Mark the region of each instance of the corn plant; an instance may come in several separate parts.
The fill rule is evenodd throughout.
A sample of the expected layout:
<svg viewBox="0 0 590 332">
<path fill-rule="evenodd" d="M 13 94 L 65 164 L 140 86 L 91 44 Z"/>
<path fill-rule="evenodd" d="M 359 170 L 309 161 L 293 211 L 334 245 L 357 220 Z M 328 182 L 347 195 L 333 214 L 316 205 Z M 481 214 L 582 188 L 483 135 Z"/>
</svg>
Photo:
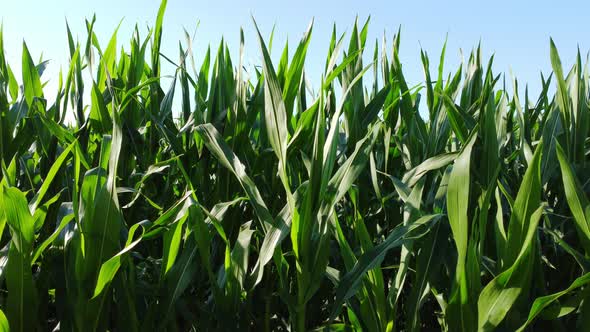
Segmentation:
<svg viewBox="0 0 590 332">
<path fill-rule="evenodd" d="M 162 2 L 152 29 L 135 28 L 128 44 L 119 44 L 117 27 L 105 47 L 94 33 L 95 17 L 88 19 L 81 39 L 65 25 L 69 66 L 51 81 L 58 81 L 55 101 L 46 99 L 46 61 L 36 61 L 23 43 L 22 77 L 16 78 L 8 62 L 0 28 L 0 316 L 1 331 L 383 331 L 486 331 L 587 330 L 590 325 L 590 213 L 588 165 L 590 73 L 579 52 L 570 70 L 565 72 L 554 42 L 550 40 L 551 74 L 541 76 L 541 91 L 534 99 L 516 78 L 493 72 L 493 58 L 483 59 L 480 45 L 473 49 L 466 61 L 450 72 L 445 68 L 446 42 L 433 73 L 427 51 L 420 52 L 425 81 L 408 83 L 399 57 L 401 32 L 373 44 L 367 40 L 369 22 L 355 22 L 348 36 L 333 29 L 323 70 L 314 90 L 304 67 L 313 30 L 312 21 L 292 53 L 287 43 L 276 60 L 271 55 L 272 41 L 253 20 L 261 63 L 250 68 L 244 64 L 246 38 L 242 30 L 237 57 L 223 39 L 216 49 L 209 47 L 197 66 L 189 33 L 179 44 L 177 56 L 162 53 L 166 1 Z"/>
</svg>

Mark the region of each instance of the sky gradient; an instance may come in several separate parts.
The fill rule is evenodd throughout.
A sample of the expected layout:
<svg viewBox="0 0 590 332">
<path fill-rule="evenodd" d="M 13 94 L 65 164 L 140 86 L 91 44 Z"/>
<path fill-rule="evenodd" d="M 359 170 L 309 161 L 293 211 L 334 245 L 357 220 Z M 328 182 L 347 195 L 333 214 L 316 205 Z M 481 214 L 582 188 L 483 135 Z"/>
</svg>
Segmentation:
<svg viewBox="0 0 590 332">
<path fill-rule="evenodd" d="M 495 73 L 504 72 L 509 82 L 511 70 L 522 85 L 528 82 L 533 96 L 540 88 L 539 71 L 546 73 L 550 70 L 549 49 L 549 36 L 555 40 L 565 66 L 569 67 L 573 62 L 578 44 L 584 57 L 590 46 L 586 21 L 590 3 L 536 1 L 532 2 L 520 1 L 383 1 L 370 0 L 360 1 L 341 0 L 337 1 L 301 0 L 296 2 L 256 0 L 244 1 L 193 1 L 169 0 L 164 22 L 162 52 L 174 60 L 178 59 L 178 40 L 184 41 L 184 28 L 193 33 L 199 21 L 193 50 L 198 63 L 210 43 L 215 50 L 222 37 L 229 43 L 234 60 L 237 56 L 240 26 L 244 28 L 246 39 L 246 64 L 260 64 L 260 55 L 251 16 L 255 17 L 264 35 L 268 36 L 276 23 L 275 42 L 273 57 L 277 60 L 286 38 L 290 40 L 292 52 L 311 19 L 316 19 L 305 67 L 313 82 L 317 82 L 323 69 L 333 23 L 336 23 L 338 33 L 351 31 L 356 16 L 362 21 L 371 16 L 367 45 L 372 45 L 385 34 L 390 46 L 393 33 L 401 26 L 402 35 L 400 56 L 410 86 L 424 81 L 419 52 L 421 47 L 430 55 L 432 71 L 438 64 L 438 56 L 448 33 L 448 42 L 445 73 L 456 69 L 461 60 L 461 48 L 465 55 L 481 41 L 484 58 L 495 53 Z M 146 35 L 148 26 L 153 26 L 160 2 L 155 0 L 135 1 L 112 0 L 90 1 L 57 0 L 47 1 L 21 0 L 17 1 L 1 0 L 0 19 L 3 23 L 5 46 L 12 69 L 20 79 L 22 40 L 26 41 L 34 59 L 52 59 L 43 79 L 49 80 L 48 87 L 55 86 L 60 66 L 67 68 L 68 56 L 65 22 L 66 17 L 74 34 L 82 39 L 85 35 L 84 18 L 96 13 L 97 19 L 95 29 L 101 45 L 105 46 L 118 23 L 123 19 L 118 35 L 119 46 L 128 49 L 128 42 L 135 24 L 139 26 L 142 36 Z M 172 74 L 173 71 L 164 67 L 163 74 Z"/>
</svg>

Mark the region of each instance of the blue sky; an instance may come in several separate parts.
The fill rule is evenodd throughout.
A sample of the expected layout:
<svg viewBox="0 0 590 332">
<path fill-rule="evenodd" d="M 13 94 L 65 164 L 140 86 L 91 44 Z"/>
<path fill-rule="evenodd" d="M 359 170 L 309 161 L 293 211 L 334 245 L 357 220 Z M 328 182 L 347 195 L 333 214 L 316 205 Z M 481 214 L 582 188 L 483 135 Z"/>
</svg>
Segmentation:
<svg viewBox="0 0 590 332">
<path fill-rule="evenodd" d="M 209 44 L 214 48 L 224 36 L 237 59 L 239 28 L 243 26 L 246 36 L 246 64 L 259 63 L 260 56 L 250 15 L 254 15 L 266 37 L 276 23 L 274 57 L 278 57 L 285 40 L 289 39 L 293 49 L 312 18 L 316 20 L 306 63 L 307 71 L 313 81 L 318 79 L 323 68 L 333 22 L 337 25 L 338 32 L 350 31 L 356 15 L 362 21 L 370 15 L 369 41 L 371 45 L 385 33 L 391 46 L 391 38 L 400 25 L 402 30 L 401 58 L 407 78 L 413 86 L 423 81 L 419 50 L 423 47 L 429 54 L 433 71 L 437 65 L 439 53 L 448 32 L 446 72 L 456 69 L 460 61 L 460 49 L 466 54 L 481 40 L 484 56 L 495 54 L 495 71 L 509 74 L 510 70 L 518 77 L 521 85 L 528 82 L 532 93 L 539 91 L 539 71 L 546 73 L 550 70 L 549 51 L 549 36 L 553 37 L 559 49 L 564 65 L 569 66 L 573 62 L 578 44 L 584 55 L 589 50 L 587 16 L 590 3 L 561 1 L 445 1 L 379 1 L 373 0 L 355 1 L 345 0 L 331 1 L 313 0 L 285 1 L 252 0 L 246 1 L 201 1 L 169 0 L 164 22 L 162 52 L 174 59 L 178 59 L 178 40 L 184 41 L 183 27 L 192 33 L 200 20 L 193 49 L 198 62 Z M 20 75 L 22 40 L 26 41 L 34 59 L 42 58 L 53 60 L 43 78 L 49 79 L 49 87 L 57 85 L 56 75 L 61 65 L 66 69 L 68 56 L 65 23 L 67 17 L 74 34 L 83 39 L 85 35 L 84 18 L 97 14 L 95 29 L 102 45 L 106 45 L 115 27 L 123 19 L 118 36 L 119 45 L 128 48 L 128 41 L 136 22 L 144 36 L 155 19 L 160 2 L 156 0 L 133 1 L 127 0 L 74 1 L 70 0 L 37 1 L 27 0 L 14 1 L 0 0 L 5 43 L 9 61 L 16 75 Z M 164 68 L 164 74 L 171 74 L 173 70 Z"/>
</svg>

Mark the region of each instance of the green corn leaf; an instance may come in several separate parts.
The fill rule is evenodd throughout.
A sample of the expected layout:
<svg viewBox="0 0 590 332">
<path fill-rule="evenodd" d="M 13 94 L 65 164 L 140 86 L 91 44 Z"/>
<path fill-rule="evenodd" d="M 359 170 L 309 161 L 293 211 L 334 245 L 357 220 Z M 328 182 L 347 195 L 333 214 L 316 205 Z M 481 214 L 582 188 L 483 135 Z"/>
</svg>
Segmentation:
<svg viewBox="0 0 590 332">
<path fill-rule="evenodd" d="M 510 221 L 508 227 L 506 248 L 504 252 L 506 256 L 502 259 L 502 266 L 512 266 L 519 253 L 526 235 L 530 226 L 530 217 L 535 210 L 540 206 L 541 191 L 540 174 L 540 162 L 542 150 L 541 142 L 537 147 L 534 155 L 524 176 L 513 205 Z"/>
<path fill-rule="evenodd" d="M 543 207 L 540 203 L 541 186 L 540 181 L 540 167 L 542 144 L 539 144 L 524 177 L 515 200 L 508 230 L 507 242 L 505 252 L 506 256 L 502 262 L 503 272 L 494 278 L 482 291 L 478 300 L 478 328 L 485 331 L 495 329 L 502 321 L 520 295 L 528 291 L 533 268 L 532 251 L 538 223 L 543 212 Z"/>
<path fill-rule="evenodd" d="M 270 56 L 256 22 L 254 22 L 258 33 L 260 47 L 263 57 L 264 89 L 264 93 L 265 105 L 264 110 L 265 124 L 269 141 L 279 161 L 279 173 L 291 204 L 293 206 L 291 191 L 289 187 L 289 182 L 286 171 L 287 165 L 287 150 L 289 137 L 288 124 L 289 118 L 287 114 L 286 105 L 280 85 L 270 58 Z M 299 70 L 297 66 L 302 66 L 307 42 L 303 42 L 303 49 L 298 49 L 297 58 L 293 58 L 296 63 L 292 67 L 295 72 L 289 72 L 289 81 L 297 79 L 294 77 Z M 298 89 L 299 81 L 294 87 L 294 92 L 289 90 L 285 91 L 286 97 L 291 98 Z M 289 85 L 285 88 L 289 89 Z"/>
<path fill-rule="evenodd" d="M 43 97 L 43 89 L 42 91 L 40 76 L 29 52 L 27 45 L 23 42 L 22 69 L 24 94 L 27 105 L 30 107 L 32 106 L 34 97 Z"/>
<path fill-rule="evenodd" d="M 328 215 L 333 206 L 344 196 L 350 187 L 364 169 L 369 157 L 370 152 L 380 130 L 380 125 L 375 125 L 364 138 L 357 143 L 355 149 L 348 159 L 343 163 L 328 183 L 326 190 L 324 199 L 320 210 L 323 215 Z"/>
<path fill-rule="evenodd" d="M 520 327 L 518 331 L 524 331 L 527 326 L 529 326 L 542 311 L 556 301 L 561 297 L 571 292 L 580 287 L 584 286 L 590 282 L 590 273 L 586 273 L 586 274 L 578 278 L 576 278 L 572 284 L 564 290 L 553 294 L 537 298 L 533 303 L 526 322 Z"/>
<path fill-rule="evenodd" d="M 107 285 L 111 283 L 113 280 L 122 263 L 121 261 L 141 240 L 145 230 L 142 224 L 139 223 L 132 226 L 129 231 L 128 238 L 124 247 L 121 251 L 114 256 L 103 263 L 100 269 L 97 280 L 96 286 L 95 286 L 93 298 L 95 298 L 101 294 Z M 138 228 L 140 228 L 140 234 L 135 238 L 135 233 Z"/>
<path fill-rule="evenodd" d="M 340 310 L 341 303 L 354 295 L 365 273 L 381 263 L 386 253 L 393 248 L 399 247 L 408 240 L 419 238 L 429 231 L 433 223 L 441 217 L 440 215 L 428 215 L 406 225 L 399 226 L 394 229 L 382 243 L 374 247 L 362 255 L 352 269 L 343 276 L 336 290 L 336 300 L 333 307 L 331 317 L 334 318 Z"/>
<path fill-rule="evenodd" d="M 44 197 L 54 179 L 76 143 L 76 141 L 67 147 L 54 162 L 45 179 L 41 187 L 37 192 L 29 204 L 29 210 L 34 214 L 37 207 Z"/>
<path fill-rule="evenodd" d="M 570 109 L 570 105 L 568 97 L 568 90 L 564 76 L 561 61 L 556 47 L 552 38 L 550 38 L 550 54 L 551 64 L 556 77 L 558 86 L 557 91 L 557 99 L 560 111 L 561 112 L 566 132 L 566 137 L 569 137 L 570 133 L 569 130 L 571 113 Z"/>
<path fill-rule="evenodd" d="M 37 313 L 38 297 L 31 269 L 32 253 L 34 238 L 34 224 L 33 219 L 29 211 L 25 194 L 16 188 L 3 188 L 1 203 L 12 235 L 5 274 L 7 288 L 9 292 L 6 307 L 8 320 L 12 331 L 34 331 L 37 323 L 36 319 Z"/>
<path fill-rule="evenodd" d="M 426 160 L 417 166 L 411 169 L 404 174 L 402 181 L 407 185 L 411 187 L 415 185 L 427 172 L 434 170 L 439 169 L 451 163 L 458 157 L 459 153 L 454 152 L 452 153 L 447 153 L 432 157 Z"/>
<path fill-rule="evenodd" d="M 590 252 L 590 223 L 588 219 L 588 209 L 590 204 L 575 175 L 566 157 L 566 153 L 565 152 L 559 143 L 556 144 L 556 149 L 563 180 L 567 202 L 574 219 L 581 243 L 582 243 L 587 254 Z"/>
<path fill-rule="evenodd" d="M 300 85 L 305 84 L 303 80 L 303 72 L 306 54 L 310 42 L 313 25 L 313 20 L 309 25 L 307 30 L 301 40 L 293 56 L 286 76 L 283 94 L 284 103 L 286 107 L 287 117 L 290 118 L 293 112 L 293 104 L 299 90 Z"/>
<path fill-rule="evenodd" d="M 10 330 L 9 323 L 7 318 L 2 310 L 0 310 L 0 330 L 4 332 L 10 332 Z"/>
<path fill-rule="evenodd" d="M 455 161 L 449 180 L 447 192 L 447 205 L 448 217 L 458 254 L 452 294 L 445 314 L 449 317 L 449 324 L 453 329 L 468 330 L 474 329 L 475 325 L 475 320 L 472 301 L 474 294 L 469 294 L 471 280 L 467 268 L 470 224 L 468 214 L 471 180 L 470 176 L 471 158 L 471 153 L 477 137 L 477 135 L 472 135 Z"/>
<path fill-rule="evenodd" d="M 529 228 L 521 248 L 513 265 L 493 279 L 482 291 L 478 300 L 478 331 L 493 331 L 503 320 L 517 299 L 528 286 L 532 269 L 532 265 L 530 261 L 532 242 L 536 232 L 536 228 L 544 209 L 540 206 L 531 216 Z"/>
<path fill-rule="evenodd" d="M 219 161 L 220 163 L 234 174 L 242 186 L 255 210 L 258 217 L 262 224 L 263 230 L 268 230 L 274 223 L 273 219 L 264 202 L 257 187 L 246 173 L 244 166 L 235 154 L 231 150 L 227 144 L 221 137 L 218 131 L 210 124 L 198 125 L 197 130 L 209 149 Z"/>
</svg>

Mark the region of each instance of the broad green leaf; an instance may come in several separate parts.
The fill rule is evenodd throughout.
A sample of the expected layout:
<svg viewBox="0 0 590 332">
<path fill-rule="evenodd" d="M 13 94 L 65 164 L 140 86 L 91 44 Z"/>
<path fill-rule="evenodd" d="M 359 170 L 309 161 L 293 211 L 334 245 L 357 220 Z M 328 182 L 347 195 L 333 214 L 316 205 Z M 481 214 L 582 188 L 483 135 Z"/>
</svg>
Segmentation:
<svg viewBox="0 0 590 332">
<path fill-rule="evenodd" d="M 587 198 L 568 161 L 565 153 L 560 144 L 556 143 L 556 149 L 562 176 L 562 180 L 564 185 L 567 202 L 574 219 L 581 243 L 582 243 L 586 253 L 590 253 L 590 223 L 588 219 L 589 203 Z"/>
<path fill-rule="evenodd" d="M 3 332 L 10 332 L 9 322 L 4 313 L 1 309 L 0 312 L 0 330 Z"/>
<path fill-rule="evenodd" d="M 482 291 L 478 300 L 478 331 L 493 331 L 503 320 L 523 291 L 528 288 L 532 271 L 531 257 L 532 242 L 536 232 L 537 225 L 543 212 L 543 207 L 539 207 L 531 216 L 529 228 L 521 248 L 514 264 L 494 278 Z"/>
<path fill-rule="evenodd" d="M 35 213 L 35 211 L 47 192 L 57 173 L 61 168 L 63 164 L 72 150 L 76 142 L 74 142 L 67 147 L 54 162 L 45 179 L 41 187 L 34 196 L 29 204 L 29 208 L 31 213 Z"/>
<path fill-rule="evenodd" d="M 37 321 L 37 307 L 38 303 L 37 292 L 33 278 L 31 266 L 31 260 L 34 238 L 34 221 L 29 211 L 25 194 L 16 188 L 2 188 L 2 206 L 12 235 L 5 274 L 6 274 L 6 285 L 9 293 L 6 305 L 6 312 L 12 331 L 31 331 L 36 329 Z"/>
<path fill-rule="evenodd" d="M 265 232 L 274 224 L 273 218 L 261 196 L 259 191 L 255 184 L 246 173 L 245 167 L 223 139 L 213 125 L 209 124 L 198 125 L 197 130 L 209 149 L 215 156 L 221 164 L 233 173 L 242 186 L 255 210 Z"/>
<path fill-rule="evenodd" d="M 368 271 L 381 263 L 384 257 L 388 251 L 394 248 L 399 247 L 406 241 L 420 237 L 427 233 L 435 222 L 442 216 L 439 215 L 428 215 L 406 225 L 400 225 L 393 230 L 381 244 L 377 245 L 362 255 L 352 269 L 343 276 L 336 290 L 336 300 L 334 303 L 331 316 L 333 319 L 339 313 L 341 304 L 346 300 L 355 294 L 364 275 Z"/>
<path fill-rule="evenodd" d="M 471 330 L 475 327 L 475 320 L 472 300 L 475 294 L 469 294 L 471 280 L 470 280 L 467 268 L 469 238 L 470 226 L 468 211 L 470 194 L 471 180 L 470 176 L 471 160 L 471 153 L 477 137 L 477 135 L 472 135 L 455 161 L 449 180 L 447 192 L 447 209 L 449 223 L 452 231 L 454 241 L 456 245 L 458 254 L 452 293 L 445 315 L 449 317 L 449 324 L 452 329 Z"/>
<path fill-rule="evenodd" d="M 100 295 L 107 285 L 111 283 L 122 263 L 121 261 L 126 255 L 130 251 L 140 242 L 145 231 L 145 230 L 141 222 L 132 226 L 129 231 L 128 238 L 124 247 L 120 252 L 102 264 L 98 276 L 96 286 L 95 286 L 93 298 L 95 298 Z M 141 234 L 135 237 L 135 231 L 141 227 Z"/>
<path fill-rule="evenodd" d="M 553 294 L 537 298 L 533 303 L 526 322 L 520 327 L 518 331 L 524 331 L 526 327 L 530 325 L 539 314 L 546 308 L 556 301 L 562 296 L 572 292 L 574 290 L 583 286 L 584 286 L 590 282 L 590 273 L 587 273 L 582 276 L 574 280 L 571 285 L 564 290 Z"/>
<path fill-rule="evenodd" d="M 24 94 L 27 105 L 30 107 L 33 105 L 33 98 L 38 97 L 43 98 L 43 89 L 42 91 L 40 76 L 29 52 L 27 45 L 23 42 L 22 68 L 23 82 L 23 86 Z"/>
<path fill-rule="evenodd" d="M 417 166 L 411 169 L 404 174 L 402 181 L 407 185 L 411 187 L 415 185 L 417 181 L 421 179 L 427 172 L 441 168 L 451 163 L 458 157 L 459 153 L 455 152 L 451 153 L 447 153 L 432 157 L 426 160 Z"/>
<path fill-rule="evenodd" d="M 537 230 L 537 225 L 543 213 L 543 206 L 540 202 L 541 186 L 540 167 L 542 144 L 539 144 L 525 174 L 514 203 L 510 220 L 506 245 L 504 252 L 506 256 L 502 261 L 502 272 L 497 276 L 482 290 L 478 300 L 478 329 L 486 331 L 495 329 L 503 320 L 521 294 L 528 292 L 530 280 L 533 269 L 532 250 L 535 244 L 535 238 Z"/>
</svg>

